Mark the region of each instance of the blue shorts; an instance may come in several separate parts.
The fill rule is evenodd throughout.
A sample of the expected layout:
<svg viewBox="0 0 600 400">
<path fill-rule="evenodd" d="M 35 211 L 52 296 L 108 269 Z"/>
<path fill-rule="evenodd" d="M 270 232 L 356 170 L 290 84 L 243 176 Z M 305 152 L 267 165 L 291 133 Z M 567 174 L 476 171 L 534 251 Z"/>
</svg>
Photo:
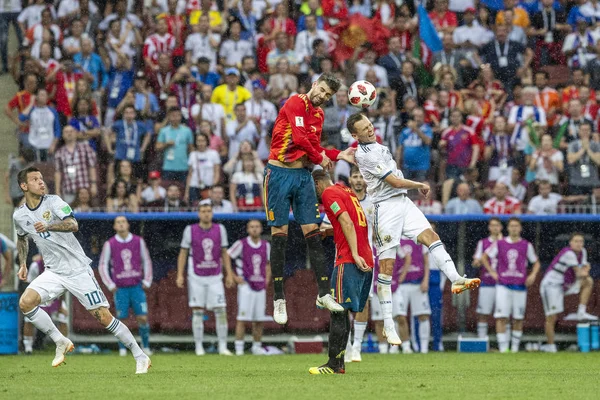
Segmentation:
<svg viewBox="0 0 600 400">
<path fill-rule="evenodd" d="M 279 227 L 289 224 L 289 215 L 290 207 L 292 208 L 295 220 L 301 225 L 315 224 L 319 224 L 321 220 L 313 179 L 309 170 L 302 168 L 284 168 L 267 164 L 264 175 L 264 193 L 266 218 L 269 226 L 274 226 Z"/>
<path fill-rule="evenodd" d="M 142 316 L 147 315 L 147 304 L 146 295 L 141 285 L 141 284 L 135 286 L 118 288 L 114 294 L 114 299 L 117 315 L 117 319 L 124 319 L 128 317 L 130 307 L 133 311 L 135 316 Z"/>
<path fill-rule="evenodd" d="M 355 264 L 349 263 L 345 263 L 334 267 L 331 279 L 331 293 L 337 302 L 345 308 L 353 312 L 362 312 L 370 295 L 373 271 L 365 272 L 358 269 Z"/>
</svg>

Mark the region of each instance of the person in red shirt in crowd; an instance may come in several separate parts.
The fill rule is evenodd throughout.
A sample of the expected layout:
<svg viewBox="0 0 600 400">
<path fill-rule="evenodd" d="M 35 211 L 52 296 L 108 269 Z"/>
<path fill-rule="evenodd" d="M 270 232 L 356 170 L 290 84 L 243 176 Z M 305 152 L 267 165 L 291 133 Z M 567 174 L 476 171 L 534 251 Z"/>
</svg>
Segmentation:
<svg viewBox="0 0 600 400">
<path fill-rule="evenodd" d="M 159 69 L 158 62 L 158 56 L 163 53 L 168 54 L 170 59 L 176 46 L 176 38 L 168 32 L 168 27 L 166 19 L 162 17 L 157 17 L 156 24 L 156 33 L 151 35 L 144 41 L 143 52 L 143 57 L 147 69 L 157 70 Z"/>
<path fill-rule="evenodd" d="M 326 25 L 329 27 L 335 26 L 342 21 L 348 18 L 348 8 L 345 0 L 322 0 L 321 5 L 323 12 L 323 16 L 326 20 Z"/>
<path fill-rule="evenodd" d="M 287 34 L 289 41 L 288 48 L 294 48 L 294 41 L 297 31 L 296 24 L 293 19 L 289 18 L 288 13 L 288 2 L 280 2 L 275 8 L 275 15 L 270 19 L 271 29 L 275 35 L 279 32 L 283 32 Z"/>
<path fill-rule="evenodd" d="M 170 90 L 172 81 L 176 73 L 172 63 L 171 57 L 168 54 L 164 53 L 158 55 L 158 69 L 149 71 L 147 75 L 149 83 L 149 86 L 153 91 L 159 101 L 162 108 Z"/>
<path fill-rule="evenodd" d="M 437 31 L 441 33 L 451 35 L 458 25 L 458 20 L 456 14 L 448 9 L 449 4 L 449 0 L 436 0 L 434 4 L 434 10 L 428 14 Z"/>
<path fill-rule="evenodd" d="M 548 85 L 549 75 L 547 71 L 536 71 L 534 78 L 534 83 L 538 90 L 538 93 L 535 98 L 535 105 L 542 108 L 546 113 L 546 117 L 548 126 L 551 127 L 557 122 L 560 116 L 560 98 L 558 92 L 552 87 Z"/>
<path fill-rule="evenodd" d="M 479 158 L 480 144 L 474 131 L 470 128 L 463 124 L 463 116 L 461 110 L 453 109 L 450 115 L 450 127 L 445 130 L 442 134 L 439 145 L 440 151 L 445 151 L 447 155 L 446 172 L 446 177 L 452 179 L 458 179 L 468 167 L 474 168 Z"/>
<path fill-rule="evenodd" d="M 331 317 L 329 339 L 329 359 L 327 363 L 319 367 L 310 368 L 310 374 L 345 374 L 344 353 L 350 332 L 350 326 L 348 322 L 349 312 L 362 312 L 370 294 L 374 262 L 372 249 L 369 243 L 369 231 L 366 217 L 358 199 L 351 189 L 339 184 L 334 185 L 328 173 L 323 170 L 317 170 L 312 173 L 315 183 L 316 191 L 323 204 L 326 214 L 333 228 L 333 234 L 336 250 L 336 257 L 334 269 L 331 278 L 331 291 L 336 301 L 344 307 L 343 312 L 332 312 Z"/>
<path fill-rule="evenodd" d="M 493 189 L 493 197 L 484 204 L 484 214 L 501 215 L 517 215 L 521 214 L 521 204 L 519 200 L 507 194 L 509 194 L 508 186 L 504 183 L 498 180 Z"/>
<path fill-rule="evenodd" d="M 454 73 L 450 71 L 443 73 L 440 84 L 440 89 L 448 91 L 448 106 L 451 110 L 456 108 L 462 111 L 463 107 L 463 97 L 460 91 L 455 89 L 456 77 Z"/>
<path fill-rule="evenodd" d="M 440 119 L 441 115 L 440 110 L 438 107 L 438 100 L 439 98 L 437 90 L 434 88 L 429 88 L 425 90 L 425 101 L 423 107 L 425 114 L 425 123 L 429 124 L 435 129 L 439 128 L 440 124 Z"/>
<path fill-rule="evenodd" d="M 24 79 L 24 90 L 17 92 L 13 98 L 9 101 L 5 107 L 5 113 L 12 122 L 17 126 L 17 130 L 20 146 L 29 146 L 29 142 L 27 136 L 26 136 L 29 130 L 29 126 L 28 122 L 23 122 L 19 120 L 19 116 L 24 110 L 29 108 L 35 101 L 35 93 L 38 89 L 39 79 L 37 75 L 29 72 Z M 14 111 L 16 108 L 18 112 L 15 115 Z"/>
<path fill-rule="evenodd" d="M 503 85 L 499 80 L 495 79 L 494 73 L 488 64 L 483 64 L 481 68 L 478 78 L 469 85 L 468 88 L 472 93 L 473 88 L 478 84 L 484 85 L 486 92 L 486 98 L 489 100 L 494 99 L 497 109 L 501 109 L 503 106 L 507 98 L 507 94 Z"/>
<path fill-rule="evenodd" d="M 568 105 L 570 100 L 579 98 L 579 88 L 585 85 L 585 74 L 583 70 L 579 68 L 571 68 L 571 78 L 572 84 L 566 87 L 562 90 L 561 97 L 563 112 L 567 113 Z"/>
<path fill-rule="evenodd" d="M 167 27 L 167 32 L 175 38 L 175 47 L 172 53 L 172 58 L 175 68 L 177 68 L 185 62 L 185 39 L 187 35 L 186 28 L 186 21 L 184 16 L 177 13 L 178 0 L 168 0 L 168 12 L 159 15 L 157 18 L 162 17 L 166 21 Z"/>
<path fill-rule="evenodd" d="M 277 31 L 274 30 L 272 26 L 272 19 L 267 17 L 258 22 L 258 33 L 255 38 L 256 42 L 255 44 L 256 48 L 257 66 L 260 72 L 266 75 L 269 71 L 267 60 L 268 53 L 275 48 L 275 38 Z"/>
<path fill-rule="evenodd" d="M 48 76 L 47 81 L 56 83 L 56 90 L 54 100 L 57 112 L 67 117 L 71 117 L 71 103 L 74 97 L 76 89 L 76 84 L 78 80 L 84 78 L 92 82 L 93 82 L 93 77 L 88 73 L 74 72 L 74 64 L 72 60 L 67 58 L 68 59 L 63 59 L 61 68 L 55 70 Z"/>
<path fill-rule="evenodd" d="M 595 131 L 597 131 L 597 123 L 599 107 L 600 107 L 596 102 L 595 93 L 592 96 L 593 90 L 586 86 L 581 86 L 579 89 L 579 99 L 581 100 L 583 107 L 583 113 L 584 117 L 594 122 Z"/>
</svg>

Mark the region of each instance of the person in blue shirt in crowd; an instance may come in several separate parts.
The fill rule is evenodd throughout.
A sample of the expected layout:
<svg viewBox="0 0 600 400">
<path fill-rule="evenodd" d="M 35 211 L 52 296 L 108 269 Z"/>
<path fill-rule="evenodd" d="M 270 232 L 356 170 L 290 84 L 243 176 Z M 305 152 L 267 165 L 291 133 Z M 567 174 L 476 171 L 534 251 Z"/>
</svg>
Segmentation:
<svg viewBox="0 0 600 400">
<path fill-rule="evenodd" d="M 146 74 L 142 71 L 139 70 L 135 78 L 134 85 L 135 98 L 134 107 L 140 118 L 147 126 L 147 130 L 152 130 L 154 125 L 154 120 L 160 111 L 159 103 L 157 97 L 147 85 L 147 79 Z"/>
<path fill-rule="evenodd" d="M 73 60 L 77 67 L 76 72 L 87 72 L 94 78 L 91 86 L 93 92 L 104 89 L 108 82 L 108 75 L 102 59 L 100 55 L 94 52 L 94 45 L 92 39 L 85 35 L 81 38 L 81 52 L 77 53 L 73 56 Z"/>
<path fill-rule="evenodd" d="M 396 152 L 396 156 L 398 164 L 402 163 L 402 169 L 405 179 L 407 179 L 421 182 L 425 180 L 430 166 L 431 145 L 433 134 L 431 127 L 424 122 L 424 110 L 419 107 L 414 109 L 407 123 L 407 127 L 402 130 L 398 142 L 399 146 Z"/>
<path fill-rule="evenodd" d="M 188 170 L 188 155 L 192 150 L 194 142 L 193 134 L 190 128 L 182 124 L 182 113 L 180 108 L 173 107 L 168 110 L 168 125 L 160 129 L 155 147 L 158 152 L 164 152 L 163 157 L 162 178 L 167 181 L 171 180 L 175 181 L 186 182 Z"/>
<path fill-rule="evenodd" d="M 77 130 L 79 134 L 78 136 L 80 140 L 88 140 L 91 147 L 96 151 L 98 151 L 102 133 L 100 123 L 97 117 L 93 115 L 92 116 L 90 99 L 85 98 L 79 98 L 72 108 L 73 114 L 68 123 Z"/>
<path fill-rule="evenodd" d="M 45 88 L 39 88 L 36 93 L 35 102 L 32 103 L 19 114 L 19 121 L 25 123 L 29 123 L 28 143 L 29 147 L 33 148 L 35 152 L 37 162 L 43 162 L 48 161 L 48 154 L 53 154 L 57 141 L 61 134 L 60 120 L 59 115 L 54 107 L 48 106 L 48 94 Z"/>
<path fill-rule="evenodd" d="M 213 89 L 221 82 L 221 77 L 218 73 L 210 71 L 210 60 L 206 57 L 199 57 L 196 62 L 196 66 L 194 66 L 190 69 L 192 77 L 203 84 L 212 85 Z"/>
<path fill-rule="evenodd" d="M 119 54 L 117 60 L 116 65 L 112 67 L 109 73 L 109 80 L 106 87 L 107 95 L 107 107 L 104 124 L 108 129 L 113 124 L 117 108 L 126 95 L 129 90 L 133 85 L 134 77 L 134 70 L 132 67 L 132 63 L 125 54 Z"/>
</svg>

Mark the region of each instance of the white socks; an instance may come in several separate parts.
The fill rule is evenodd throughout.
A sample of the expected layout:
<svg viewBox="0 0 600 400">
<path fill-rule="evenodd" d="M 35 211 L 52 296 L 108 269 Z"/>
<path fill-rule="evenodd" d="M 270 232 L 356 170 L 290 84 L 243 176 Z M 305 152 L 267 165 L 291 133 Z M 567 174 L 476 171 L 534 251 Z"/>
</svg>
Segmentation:
<svg viewBox="0 0 600 400">
<path fill-rule="evenodd" d="M 127 348 L 131 351 L 133 356 L 137 359 L 145 356 L 145 355 L 139 346 L 134 337 L 128 328 L 116 318 L 113 318 L 112 322 L 105 328 L 110 332 Z"/>
<path fill-rule="evenodd" d="M 204 320 L 204 312 L 201 310 L 194 310 L 192 318 L 192 328 L 196 349 L 203 349 Z"/>
<path fill-rule="evenodd" d="M 237 356 L 241 356 L 244 355 L 244 344 L 245 344 L 244 340 L 236 340 L 235 343 L 235 352 Z"/>
<path fill-rule="evenodd" d="M 480 322 L 478 322 L 477 325 L 477 334 L 479 338 L 485 338 L 488 334 L 488 323 Z"/>
<path fill-rule="evenodd" d="M 429 342 L 430 334 L 430 320 L 426 320 L 424 321 L 419 321 L 419 331 L 420 349 L 421 353 L 428 353 Z"/>
<path fill-rule="evenodd" d="M 523 332 L 522 331 L 518 331 L 512 330 L 512 335 L 511 352 L 518 352 Z"/>
<path fill-rule="evenodd" d="M 352 336 L 350 333 L 349 335 L 346 347 L 345 354 L 347 355 L 351 355 L 353 349 L 352 344 Z"/>
<path fill-rule="evenodd" d="M 409 340 L 405 340 L 407 341 L 403 341 L 401 345 L 403 353 L 406 352 L 410 352 L 412 350 L 411 347 L 411 341 Z"/>
<path fill-rule="evenodd" d="M 223 352 L 223 351 L 227 350 L 227 343 L 228 325 L 226 312 L 225 308 L 214 309 L 215 318 L 216 322 L 216 330 L 218 341 L 218 348 L 219 352 Z"/>
<path fill-rule="evenodd" d="M 436 266 L 445 274 L 452 283 L 456 281 L 461 278 L 456 269 L 455 265 L 453 261 L 447 252 L 442 242 L 439 240 L 429 245 L 429 250 L 432 257 Z"/>
<path fill-rule="evenodd" d="M 387 354 L 389 349 L 389 347 L 388 343 L 379 343 L 378 345 L 379 349 L 379 353 L 382 354 Z"/>
<path fill-rule="evenodd" d="M 497 338 L 499 351 L 502 353 L 507 351 L 509 347 L 509 337 L 507 333 L 497 333 Z"/>
<path fill-rule="evenodd" d="M 383 320 L 384 320 L 384 326 L 389 329 L 391 327 L 395 329 L 395 324 L 392 315 L 392 302 L 391 281 L 392 277 L 389 275 L 379 273 L 378 277 L 377 286 L 377 293 L 381 307 Z"/>
<path fill-rule="evenodd" d="M 580 314 L 585 314 L 587 310 L 587 308 L 585 304 L 579 304 L 578 306 L 577 313 Z"/>
<path fill-rule="evenodd" d="M 50 337 L 54 343 L 58 343 L 58 342 L 66 339 L 54 324 L 48 314 L 44 310 L 39 307 L 35 307 L 32 311 L 24 315 L 29 322 L 30 322 L 39 330 Z"/>
<path fill-rule="evenodd" d="M 30 353 L 33 351 L 33 347 L 34 337 L 30 336 L 23 336 L 23 343 L 24 349 L 26 353 Z"/>
<path fill-rule="evenodd" d="M 353 345 L 354 351 L 358 351 L 359 352 L 361 351 L 364 334 L 366 330 L 367 326 L 367 322 L 359 322 L 355 320 L 354 323 L 354 336 Z"/>
</svg>

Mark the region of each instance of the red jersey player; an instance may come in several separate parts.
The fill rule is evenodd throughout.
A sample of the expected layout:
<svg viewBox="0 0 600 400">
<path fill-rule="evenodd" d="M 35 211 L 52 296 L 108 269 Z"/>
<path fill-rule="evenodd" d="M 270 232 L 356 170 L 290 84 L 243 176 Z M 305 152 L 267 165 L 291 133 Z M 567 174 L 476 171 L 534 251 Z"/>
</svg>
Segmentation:
<svg viewBox="0 0 600 400">
<path fill-rule="evenodd" d="M 348 312 L 361 312 L 365 306 L 371 289 L 373 261 L 372 249 L 369 243 L 368 224 L 365 214 L 358 199 L 351 189 L 338 184 L 334 185 L 328 173 L 323 170 L 317 170 L 312 173 L 318 195 L 321 199 L 327 215 L 333 227 L 336 250 L 336 258 L 331 280 L 331 291 L 337 302 L 343 306 L 343 312 L 332 312 L 330 322 L 329 345 L 329 359 L 327 363 L 319 367 L 310 368 L 309 374 L 322 374 L 345 373 L 344 354 L 350 331 L 348 320 Z"/>
<path fill-rule="evenodd" d="M 340 313 L 343 309 L 329 293 L 329 279 L 325 263 L 319 228 L 320 216 L 312 177 L 306 166 L 311 163 L 327 168 L 332 166 L 332 160 L 343 159 L 353 163 L 355 148 L 341 152 L 335 149 L 326 150 L 320 146 L 324 115 L 324 111 L 319 107 L 324 104 L 339 90 L 341 83 L 336 77 L 330 74 L 322 74 L 307 94 L 294 95 L 289 98 L 281 109 L 274 125 L 269 160 L 265 169 L 264 186 L 265 210 L 268 224 L 271 228 L 271 265 L 274 284 L 274 320 L 281 325 L 287 323 L 287 316 L 284 292 L 284 270 L 290 206 L 293 211 L 295 220 L 300 224 L 307 243 L 309 260 L 316 272 L 319 289 L 317 305 Z"/>
</svg>

